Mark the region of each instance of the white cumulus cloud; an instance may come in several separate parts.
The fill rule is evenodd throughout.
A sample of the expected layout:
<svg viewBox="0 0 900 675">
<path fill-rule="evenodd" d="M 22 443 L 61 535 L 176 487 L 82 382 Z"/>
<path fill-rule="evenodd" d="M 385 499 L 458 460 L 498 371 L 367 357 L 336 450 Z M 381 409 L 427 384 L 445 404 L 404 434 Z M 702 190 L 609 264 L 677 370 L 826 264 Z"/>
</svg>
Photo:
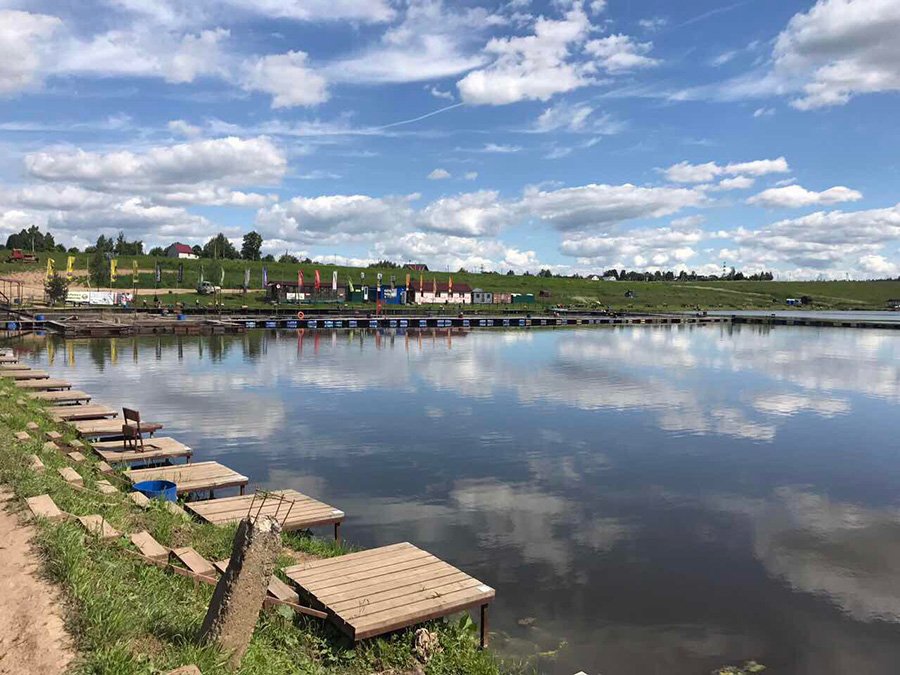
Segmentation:
<svg viewBox="0 0 900 675">
<path fill-rule="evenodd" d="M 819 192 L 808 190 L 799 185 L 787 186 L 767 189 L 749 198 L 746 203 L 759 206 L 773 207 L 796 208 L 813 205 L 827 205 L 860 200 L 863 195 L 858 191 L 842 186 L 836 186 Z"/>
</svg>

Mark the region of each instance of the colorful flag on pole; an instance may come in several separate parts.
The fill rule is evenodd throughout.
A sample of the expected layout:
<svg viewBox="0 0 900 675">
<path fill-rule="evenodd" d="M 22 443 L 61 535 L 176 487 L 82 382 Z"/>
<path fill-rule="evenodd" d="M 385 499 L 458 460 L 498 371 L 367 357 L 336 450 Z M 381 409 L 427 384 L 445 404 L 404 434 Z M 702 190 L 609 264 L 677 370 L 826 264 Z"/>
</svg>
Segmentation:
<svg viewBox="0 0 900 675">
<path fill-rule="evenodd" d="M 244 277 L 243 287 L 245 291 L 249 289 L 250 283 L 250 267 L 245 268 Z"/>
<path fill-rule="evenodd" d="M 424 287 L 424 274 L 420 272 L 419 289 L 419 294 L 423 293 Z"/>
<path fill-rule="evenodd" d="M 267 266 L 263 266 L 262 271 L 262 287 L 265 289 L 268 283 L 268 273 Z"/>
<path fill-rule="evenodd" d="M 338 281 L 338 273 L 335 269 L 332 274 L 332 290 L 336 292 L 337 291 Z"/>
<path fill-rule="evenodd" d="M 162 283 L 161 282 L 161 266 L 158 260 L 155 265 L 155 280 L 156 284 Z"/>
<path fill-rule="evenodd" d="M 46 272 L 46 276 L 47 280 L 51 279 L 54 275 L 54 263 L 53 258 L 48 256 L 47 263 Z"/>
<path fill-rule="evenodd" d="M 117 259 L 110 259 L 110 283 L 116 283 L 118 274 L 117 273 Z"/>
<path fill-rule="evenodd" d="M 132 265 L 132 277 L 133 285 L 137 286 L 139 275 L 139 269 L 137 260 L 135 258 Z"/>
<path fill-rule="evenodd" d="M 321 288 L 321 281 L 320 272 L 317 268 L 315 271 L 315 277 L 314 286 L 317 291 Z"/>
<path fill-rule="evenodd" d="M 179 284 L 183 283 L 184 277 L 184 264 L 180 263 L 178 268 L 177 277 L 177 281 Z"/>
<path fill-rule="evenodd" d="M 67 279 L 71 280 L 74 276 L 75 256 L 68 256 L 67 261 L 66 275 Z"/>
<path fill-rule="evenodd" d="M 298 269 L 297 278 L 298 292 L 302 292 L 303 287 L 304 283 L 304 277 L 302 269 Z"/>
<path fill-rule="evenodd" d="M 406 282 L 405 286 L 407 290 L 410 290 L 411 275 L 408 272 L 406 275 Z"/>
<path fill-rule="evenodd" d="M 348 277 L 348 285 L 350 293 L 354 293 L 355 291 L 354 285 L 351 277 Z"/>
<path fill-rule="evenodd" d="M 436 278 L 433 278 L 433 293 L 436 297 L 437 295 L 437 283 Z"/>
<path fill-rule="evenodd" d="M 225 278 L 225 273 L 224 266 L 220 266 L 220 282 L 219 286 L 222 287 L 224 286 Z"/>
<path fill-rule="evenodd" d="M 202 284 L 204 280 L 204 270 L 202 262 L 199 268 L 199 276 L 198 285 Z"/>
<path fill-rule="evenodd" d="M 448 279 L 448 294 L 452 296 L 452 284 L 453 284 L 452 280 L 452 276 L 451 275 Z"/>
</svg>

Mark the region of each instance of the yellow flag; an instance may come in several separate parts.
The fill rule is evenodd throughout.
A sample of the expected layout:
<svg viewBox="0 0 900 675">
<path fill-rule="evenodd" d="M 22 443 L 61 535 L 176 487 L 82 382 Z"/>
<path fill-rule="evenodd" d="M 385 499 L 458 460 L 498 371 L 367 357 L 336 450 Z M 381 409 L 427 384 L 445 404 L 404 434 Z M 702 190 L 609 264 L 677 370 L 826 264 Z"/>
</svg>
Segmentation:
<svg viewBox="0 0 900 675">
<path fill-rule="evenodd" d="M 56 346 L 54 340 L 48 337 L 46 341 L 47 351 L 48 364 L 53 365 L 55 360 Z"/>
<path fill-rule="evenodd" d="M 54 273 L 54 263 L 53 258 L 48 256 L 46 272 L 46 276 L 48 280 L 53 277 Z"/>
<path fill-rule="evenodd" d="M 138 264 L 137 260 L 133 260 L 132 271 L 133 284 L 137 286 L 138 278 Z"/>
<path fill-rule="evenodd" d="M 73 341 L 69 340 L 70 341 L 66 341 L 67 361 L 68 366 L 75 366 L 75 346 Z"/>
<path fill-rule="evenodd" d="M 117 282 L 117 259 L 110 259 L 110 284 Z"/>
<path fill-rule="evenodd" d="M 68 256 L 67 260 L 66 275 L 67 279 L 71 280 L 74 276 L 75 256 Z"/>
<path fill-rule="evenodd" d="M 110 338 L 110 360 L 112 364 L 116 364 L 118 359 L 117 340 L 116 338 Z"/>
</svg>

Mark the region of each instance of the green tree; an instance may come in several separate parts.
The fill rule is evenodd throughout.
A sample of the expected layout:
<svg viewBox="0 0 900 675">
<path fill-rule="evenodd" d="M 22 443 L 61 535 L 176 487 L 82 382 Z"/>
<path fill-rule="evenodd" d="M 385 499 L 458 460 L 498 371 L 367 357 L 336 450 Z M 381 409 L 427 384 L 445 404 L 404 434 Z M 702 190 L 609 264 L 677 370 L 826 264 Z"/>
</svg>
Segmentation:
<svg viewBox="0 0 900 675">
<path fill-rule="evenodd" d="M 46 280 L 44 286 L 46 294 L 50 303 L 54 304 L 60 301 L 64 301 L 68 292 L 69 281 L 55 272 L 51 277 Z"/>
<path fill-rule="evenodd" d="M 238 251 L 230 241 L 220 232 L 203 246 L 201 257 L 215 259 L 237 259 L 240 257 Z"/>
<path fill-rule="evenodd" d="M 263 241 L 262 235 L 255 231 L 251 231 L 243 236 L 241 251 L 241 257 L 246 260 L 259 260 Z"/>
<path fill-rule="evenodd" d="M 125 238 L 124 232 L 120 231 L 113 246 L 113 250 L 116 255 L 125 255 L 130 256 L 143 255 L 143 242 L 138 240 L 130 242 Z"/>
<path fill-rule="evenodd" d="M 17 248 L 29 251 L 34 250 L 35 252 L 52 251 L 56 251 L 56 243 L 53 237 L 49 232 L 44 235 L 37 226 L 33 225 L 27 229 L 23 229 L 18 233 L 10 234 L 6 242 L 6 248 L 9 249 Z"/>
<path fill-rule="evenodd" d="M 288 253 L 284 253 L 278 258 L 278 262 L 281 263 L 298 264 L 299 262 L 297 257 Z"/>
<path fill-rule="evenodd" d="M 109 258 L 108 253 L 101 249 L 98 240 L 98 245 L 93 252 L 89 260 L 88 267 L 90 280 L 93 285 L 98 288 L 104 287 L 109 285 L 110 279 Z"/>
<path fill-rule="evenodd" d="M 157 246 L 152 248 L 151 248 L 148 255 L 155 257 L 162 257 L 166 254 L 162 247 Z"/>
</svg>

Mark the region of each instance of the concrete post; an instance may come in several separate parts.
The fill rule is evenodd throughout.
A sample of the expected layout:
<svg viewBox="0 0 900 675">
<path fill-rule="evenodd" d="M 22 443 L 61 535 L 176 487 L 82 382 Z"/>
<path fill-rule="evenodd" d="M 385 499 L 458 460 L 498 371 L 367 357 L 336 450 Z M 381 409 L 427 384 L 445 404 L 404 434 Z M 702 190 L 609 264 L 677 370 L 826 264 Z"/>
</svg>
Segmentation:
<svg viewBox="0 0 900 675">
<path fill-rule="evenodd" d="M 228 568 L 219 580 L 200 632 L 200 640 L 206 643 L 215 643 L 229 655 L 229 666 L 235 670 L 239 667 L 252 635 L 266 596 L 268 585 L 273 573 L 277 557 L 281 549 L 280 533 L 281 527 L 277 521 L 269 516 L 262 516 L 254 521 L 247 517 L 239 523 L 234 540 L 232 552 Z"/>
</svg>

